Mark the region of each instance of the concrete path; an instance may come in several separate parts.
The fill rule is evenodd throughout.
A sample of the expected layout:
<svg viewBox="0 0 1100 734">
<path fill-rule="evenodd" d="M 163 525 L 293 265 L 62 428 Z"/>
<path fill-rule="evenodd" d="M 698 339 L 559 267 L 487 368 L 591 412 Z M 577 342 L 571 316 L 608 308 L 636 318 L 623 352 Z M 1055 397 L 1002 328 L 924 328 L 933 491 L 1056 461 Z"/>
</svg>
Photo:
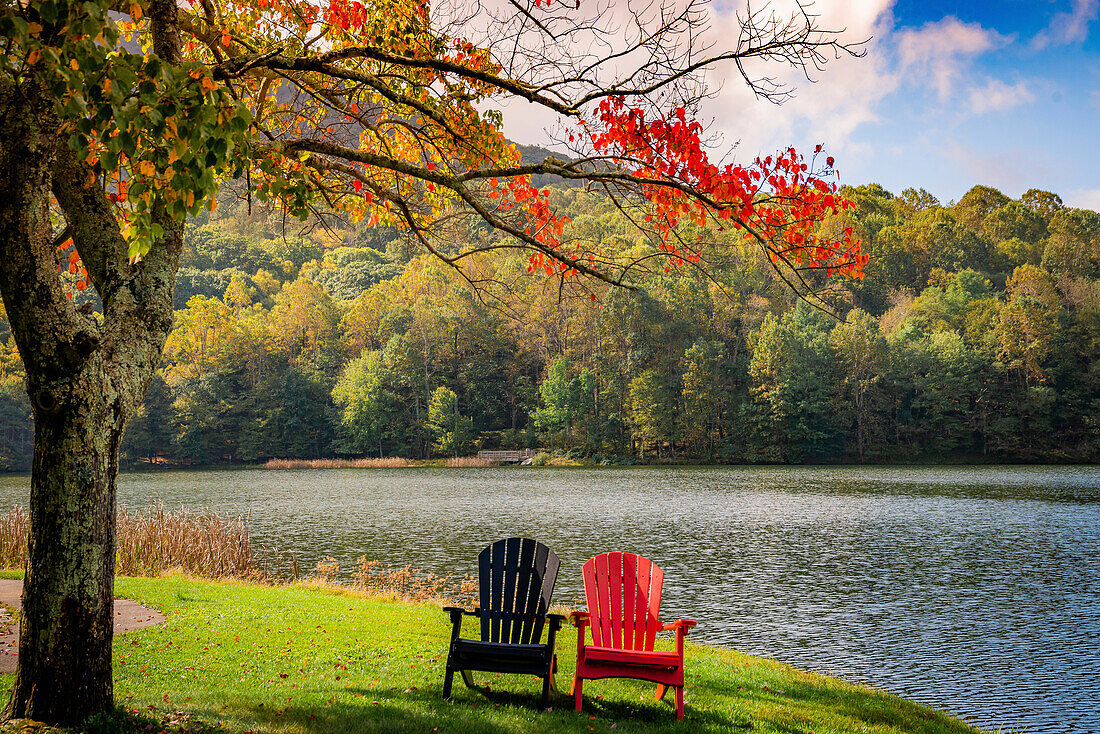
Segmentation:
<svg viewBox="0 0 1100 734">
<path fill-rule="evenodd" d="M 138 605 L 135 601 L 127 599 L 115 599 L 114 604 L 114 635 L 118 635 L 164 622 L 165 617 L 158 611 Z M 6 609 L 0 608 L 0 674 L 15 672 L 18 650 L 18 640 L 19 628 L 18 624 L 12 624 L 12 619 Z M 0 604 L 16 609 L 21 608 L 22 580 L 0 579 Z"/>
</svg>

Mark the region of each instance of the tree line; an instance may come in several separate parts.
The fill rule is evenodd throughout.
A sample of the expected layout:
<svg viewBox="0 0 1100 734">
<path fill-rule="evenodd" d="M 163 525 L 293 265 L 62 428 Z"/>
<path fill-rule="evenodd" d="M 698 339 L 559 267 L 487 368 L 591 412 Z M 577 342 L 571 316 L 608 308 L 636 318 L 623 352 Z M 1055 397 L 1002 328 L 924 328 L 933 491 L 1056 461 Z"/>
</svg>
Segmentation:
<svg viewBox="0 0 1100 734">
<path fill-rule="evenodd" d="M 982 185 L 948 206 L 921 190 L 894 195 L 875 184 L 843 190 L 857 205 L 826 222 L 827 227 L 854 229 L 870 258 L 863 278 L 832 287 L 826 308 L 796 298 L 757 249 L 737 246 L 734 232 L 713 232 L 728 259 L 707 269 L 634 269 L 629 289 L 587 285 L 528 273 L 525 260 L 483 256 L 474 263 L 478 285 L 385 227 L 327 227 L 287 236 L 273 216 L 240 208 L 195 218 L 188 224 L 176 298 L 176 322 L 142 410 L 126 431 L 122 450 L 125 460 L 205 464 L 335 456 L 450 456 L 487 448 L 541 447 L 607 463 L 653 459 L 720 462 L 1096 461 L 1100 447 L 1100 214 L 1064 206 L 1058 195 L 1032 189 L 1017 200 Z M 649 246 L 606 198 L 575 187 L 549 189 L 555 208 L 571 218 L 567 232 L 645 262 Z M 4 323 L 0 352 L 0 467 L 27 469 L 33 434 L 20 361 Z M 455 231 L 453 246 L 496 235 L 482 228 Z M 87 291 L 76 296 L 98 307 Z"/>
</svg>

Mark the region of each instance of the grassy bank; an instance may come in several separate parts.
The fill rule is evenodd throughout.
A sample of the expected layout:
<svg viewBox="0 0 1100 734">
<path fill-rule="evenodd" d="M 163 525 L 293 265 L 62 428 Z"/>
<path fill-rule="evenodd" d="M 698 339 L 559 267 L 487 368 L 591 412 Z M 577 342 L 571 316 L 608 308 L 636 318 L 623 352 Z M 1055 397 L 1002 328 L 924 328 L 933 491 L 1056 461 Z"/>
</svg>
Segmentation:
<svg viewBox="0 0 1100 734">
<path fill-rule="evenodd" d="M 688 651 L 687 719 L 677 724 L 669 704 L 652 701 L 652 686 L 628 681 L 598 681 L 587 684 L 585 713 L 577 715 L 564 693 L 552 700 L 552 711 L 537 710 L 537 681 L 520 677 L 480 674 L 477 680 L 491 684 L 491 691 L 470 691 L 457 680 L 453 702 L 439 698 L 449 629 L 439 605 L 353 596 L 316 583 L 273 587 L 242 583 L 211 582 L 172 577 L 118 579 L 117 593 L 166 612 L 167 623 L 115 639 L 116 698 L 125 708 L 164 720 L 188 720 L 235 732 L 462 732 L 494 734 L 529 732 L 762 732 L 818 734 L 849 732 L 955 734 L 976 731 L 949 716 L 881 692 L 726 650 L 691 645 Z M 568 627 L 559 639 L 559 686 L 568 689 L 575 651 L 575 636 Z M 10 688 L 11 675 L 0 677 L 0 683 Z"/>
</svg>

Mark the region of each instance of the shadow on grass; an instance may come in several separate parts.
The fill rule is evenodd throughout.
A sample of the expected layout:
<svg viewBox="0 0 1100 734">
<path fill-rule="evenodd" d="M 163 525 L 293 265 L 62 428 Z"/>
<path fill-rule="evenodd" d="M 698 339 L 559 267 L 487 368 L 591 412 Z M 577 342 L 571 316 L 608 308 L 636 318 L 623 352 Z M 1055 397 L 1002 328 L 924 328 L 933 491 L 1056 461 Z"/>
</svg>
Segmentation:
<svg viewBox="0 0 1100 734">
<path fill-rule="evenodd" d="M 322 734 L 365 732 L 449 732 L 453 734 L 513 734 L 531 732 L 586 733 L 593 729 L 608 730 L 617 723 L 619 729 L 642 732 L 702 730 L 715 731 L 736 731 L 752 729 L 752 723 L 717 712 L 688 709 L 686 721 L 677 723 L 673 707 L 667 702 L 652 701 L 652 687 L 638 686 L 638 698 L 604 699 L 586 695 L 583 713 L 573 711 L 573 699 L 564 692 L 552 693 L 549 710 L 540 708 L 540 690 L 533 685 L 531 693 L 480 686 L 473 689 L 456 686 L 450 700 L 443 700 L 439 689 L 402 691 L 389 689 L 347 688 L 333 689 L 330 701 L 326 704 L 235 707 L 220 710 L 207 706 L 192 707 L 188 709 L 196 719 L 208 723 L 221 720 L 230 731 L 268 730 L 316 732 Z"/>
<path fill-rule="evenodd" d="M 599 681 L 585 681 L 582 713 L 576 714 L 586 724 L 590 716 L 609 721 L 629 721 L 646 731 L 656 728 L 688 728 L 708 731 L 747 730 L 753 727 L 752 721 L 731 711 L 717 710 L 713 707 L 693 707 L 690 683 L 685 695 L 685 718 L 683 722 L 676 721 L 674 692 L 670 690 L 663 701 L 655 701 L 656 684 L 631 680 L 615 679 L 619 684 L 606 695 L 600 691 Z M 574 699 L 570 696 L 563 701 L 571 713 L 574 708 Z"/>
<path fill-rule="evenodd" d="M 501 704 L 486 700 L 472 703 L 443 701 L 439 696 L 417 695 L 372 691 L 356 702 L 342 701 L 330 705 L 287 709 L 281 712 L 252 711 L 258 722 L 269 726 L 293 727 L 319 733 L 432 731 L 449 732 L 484 732 L 488 734 L 512 734 L 518 730 L 539 731 L 538 720 L 545 713 L 532 708 L 529 712 L 518 712 L 520 718 L 535 718 L 535 726 L 528 721 L 507 725 L 494 720 Z M 560 722 L 546 721 L 546 730 L 562 728 Z M 523 696 L 514 696 L 515 700 L 522 706 Z"/>
<path fill-rule="evenodd" d="M 875 689 L 850 690 L 837 687 L 825 687 L 793 681 L 784 681 L 782 689 L 765 690 L 762 686 L 752 684 L 736 685 L 732 682 L 712 678 L 703 684 L 708 692 L 744 702 L 750 707 L 756 705 L 773 706 L 795 703 L 797 707 L 827 712 L 830 716 L 850 721 L 853 726 L 880 727 L 889 726 L 914 734 L 971 734 L 975 730 L 963 722 L 949 715 Z M 802 732 L 804 729 L 786 727 L 780 722 L 772 722 L 778 731 Z"/>
</svg>

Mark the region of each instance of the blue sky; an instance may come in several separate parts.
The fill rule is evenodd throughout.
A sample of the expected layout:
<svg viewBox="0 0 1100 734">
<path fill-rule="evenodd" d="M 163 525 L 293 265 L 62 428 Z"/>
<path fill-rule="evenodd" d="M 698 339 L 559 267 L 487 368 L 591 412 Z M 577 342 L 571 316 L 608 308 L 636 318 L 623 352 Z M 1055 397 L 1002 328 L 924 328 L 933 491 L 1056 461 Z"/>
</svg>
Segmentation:
<svg viewBox="0 0 1100 734">
<path fill-rule="evenodd" d="M 956 199 L 974 183 L 993 185 L 1014 197 L 1033 186 L 1057 192 L 1069 203 L 1100 209 L 1100 139 L 1100 26 L 1097 0 L 1002 0 L 998 2 L 943 3 L 901 0 L 886 11 L 892 16 L 870 50 L 897 78 L 897 87 L 874 104 L 876 119 L 852 130 L 848 139 L 828 142 L 855 149 L 843 158 L 846 181 L 877 180 L 896 192 L 906 186 L 922 186 L 943 199 Z M 882 154 L 864 154 L 858 144 L 864 143 Z"/>
<path fill-rule="evenodd" d="M 1016 198 L 1032 186 L 1055 192 L 1071 205 L 1100 209 L 1100 0 L 1010 0 L 952 3 L 923 0 L 819 0 L 812 9 L 821 15 L 821 26 L 846 29 L 843 38 L 850 41 L 871 38 L 863 58 L 834 61 L 811 85 L 793 75 L 789 78 L 797 96 L 780 107 L 754 100 L 736 80 L 713 76 L 722 93 L 699 114 L 721 136 L 727 149 L 736 143 L 732 158 L 746 158 L 790 144 L 806 150 L 821 142 L 836 158 L 843 183 L 878 182 L 897 194 L 906 187 L 925 188 L 944 202 L 957 199 L 975 184 L 991 185 Z M 540 143 L 539 126 L 506 111 L 506 132 L 521 142 Z M 716 38 L 727 37 L 734 22 L 727 3 L 716 6 Z"/>
</svg>

